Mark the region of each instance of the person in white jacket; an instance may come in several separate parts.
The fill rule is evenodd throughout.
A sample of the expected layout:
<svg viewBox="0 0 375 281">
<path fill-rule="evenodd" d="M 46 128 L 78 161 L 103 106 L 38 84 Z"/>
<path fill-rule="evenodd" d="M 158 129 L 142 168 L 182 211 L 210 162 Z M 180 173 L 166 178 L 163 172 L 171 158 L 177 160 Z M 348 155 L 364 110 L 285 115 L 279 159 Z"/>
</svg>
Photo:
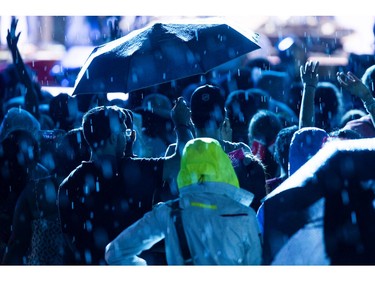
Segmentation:
<svg viewBox="0 0 375 281">
<path fill-rule="evenodd" d="M 110 265 L 147 265 L 145 260 L 138 256 L 141 252 L 150 248 L 156 243 L 165 238 L 166 256 L 168 265 L 185 265 L 181 249 L 173 218 L 171 214 L 174 201 L 178 200 L 184 230 L 193 265 L 260 265 L 262 258 L 262 246 L 260 238 L 260 233 L 255 211 L 249 206 L 253 197 L 253 194 L 239 187 L 238 180 L 228 155 L 224 152 L 217 140 L 210 138 L 196 138 L 189 141 L 184 148 L 181 160 L 181 167 L 177 179 L 180 194 L 178 199 L 158 204 L 142 218 L 123 231 L 111 242 L 107 246 L 105 252 L 105 260 Z"/>
</svg>

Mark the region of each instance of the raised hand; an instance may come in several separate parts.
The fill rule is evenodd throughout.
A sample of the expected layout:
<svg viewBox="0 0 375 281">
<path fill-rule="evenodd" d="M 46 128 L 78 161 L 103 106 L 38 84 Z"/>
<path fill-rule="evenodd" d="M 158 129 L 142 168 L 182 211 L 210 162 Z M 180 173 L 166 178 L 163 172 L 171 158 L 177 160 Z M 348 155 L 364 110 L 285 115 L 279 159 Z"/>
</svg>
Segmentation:
<svg viewBox="0 0 375 281">
<path fill-rule="evenodd" d="M 181 125 L 190 127 L 192 123 L 191 118 L 191 111 L 187 105 L 185 100 L 181 97 L 179 97 L 171 111 L 171 117 L 175 125 L 176 126 L 177 126 Z"/>
<path fill-rule="evenodd" d="M 14 51 L 16 46 L 17 46 L 18 42 L 21 32 L 19 32 L 16 36 L 16 30 L 18 22 L 18 21 L 19 20 L 14 17 L 12 17 L 10 29 L 8 29 L 7 35 L 6 39 L 7 39 L 8 46 L 11 51 Z"/>
<path fill-rule="evenodd" d="M 336 76 L 339 83 L 344 89 L 348 90 L 351 94 L 356 96 L 362 99 L 362 100 L 366 100 L 370 98 L 372 98 L 372 94 L 365 84 L 361 81 L 361 79 L 356 76 L 351 72 L 350 71 L 346 73 L 340 72 L 337 73 Z"/>
<path fill-rule="evenodd" d="M 301 80 L 305 87 L 311 86 L 316 88 L 317 85 L 319 81 L 319 76 L 318 74 L 319 62 L 317 61 L 314 62 L 308 61 L 304 65 L 300 66 L 300 74 Z"/>
</svg>

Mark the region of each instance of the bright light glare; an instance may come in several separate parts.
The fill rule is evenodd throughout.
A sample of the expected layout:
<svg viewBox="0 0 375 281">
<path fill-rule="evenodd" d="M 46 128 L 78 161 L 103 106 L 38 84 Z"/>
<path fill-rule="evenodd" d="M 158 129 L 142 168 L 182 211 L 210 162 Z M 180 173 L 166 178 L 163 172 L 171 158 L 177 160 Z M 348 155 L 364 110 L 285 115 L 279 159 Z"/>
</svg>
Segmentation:
<svg viewBox="0 0 375 281">
<path fill-rule="evenodd" d="M 284 51 L 291 47 L 294 42 L 294 40 L 290 37 L 288 37 L 284 39 L 278 44 L 278 47 L 280 51 Z"/>
<path fill-rule="evenodd" d="M 125 101 L 128 100 L 129 96 L 129 94 L 128 93 L 118 92 L 109 92 L 111 93 L 107 93 L 107 97 L 108 101 L 110 101 L 116 99 L 120 99 Z"/>
</svg>

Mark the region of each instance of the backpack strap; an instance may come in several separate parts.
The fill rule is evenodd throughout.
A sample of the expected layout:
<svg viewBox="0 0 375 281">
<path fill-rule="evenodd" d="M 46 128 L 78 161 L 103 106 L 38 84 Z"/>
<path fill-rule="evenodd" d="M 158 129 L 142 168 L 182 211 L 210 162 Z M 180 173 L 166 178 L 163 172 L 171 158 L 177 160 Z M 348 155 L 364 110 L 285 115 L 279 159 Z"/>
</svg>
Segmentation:
<svg viewBox="0 0 375 281">
<path fill-rule="evenodd" d="M 184 262 L 185 265 L 193 265 L 193 260 L 189 249 L 188 244 L 186 237 L 186 236 L 182 222 L 181 214 L 181 210 L 182 210 L 179 206 L 179 200 L 174 200 L 171 205 L 172 209 L 171 214 L 177 233 L 180 246 L 180 248 Z"/>
</svg>

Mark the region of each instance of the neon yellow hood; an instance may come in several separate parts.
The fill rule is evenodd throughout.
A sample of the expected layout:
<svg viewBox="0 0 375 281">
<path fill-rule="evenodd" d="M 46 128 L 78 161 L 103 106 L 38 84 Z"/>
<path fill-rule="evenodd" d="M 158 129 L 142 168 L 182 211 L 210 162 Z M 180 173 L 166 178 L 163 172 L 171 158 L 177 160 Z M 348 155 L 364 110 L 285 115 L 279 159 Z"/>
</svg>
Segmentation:
<svg viewBox="0 0 375 281">
<path fill-rule="evenodd" d="M 239 187 L 239 183 L 231 162 L 227 154 L 223 150 L 220 144 L 217 140 L 210 138 L 196 138 L 191 140 L 185 145 L 181 159 L 181 165 L 177 180 L 178 187 L 180 188 L 201 182 L 222 182 L 230 184 L 236 187 Z"/>
</svg>

